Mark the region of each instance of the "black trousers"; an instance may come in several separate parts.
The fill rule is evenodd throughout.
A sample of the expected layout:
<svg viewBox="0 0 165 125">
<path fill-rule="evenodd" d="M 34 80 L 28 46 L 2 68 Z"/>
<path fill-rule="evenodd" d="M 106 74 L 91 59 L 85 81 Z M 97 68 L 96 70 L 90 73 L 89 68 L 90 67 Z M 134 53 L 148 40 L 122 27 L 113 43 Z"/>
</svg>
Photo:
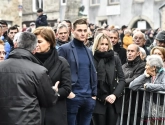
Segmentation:
<svg viewBox="0 0 165 125">
<path fill-rule="evenodd" d="M 120 121 L 120 115 L 116 113 L 114 106 L 110 104 L 110 105 L 107 106 L 107 109 L 105 114 L 93 114 L 93 125 L 119 125 Z"/>
</svg>

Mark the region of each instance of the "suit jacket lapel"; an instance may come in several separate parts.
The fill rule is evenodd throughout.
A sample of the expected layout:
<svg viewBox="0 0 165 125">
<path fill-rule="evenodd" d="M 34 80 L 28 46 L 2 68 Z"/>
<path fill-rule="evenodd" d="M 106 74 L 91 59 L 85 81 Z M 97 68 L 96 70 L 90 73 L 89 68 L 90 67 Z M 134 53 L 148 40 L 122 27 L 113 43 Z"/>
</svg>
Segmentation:
<svg viewBox="0 0 165 125">
<path fill-rule="evenodd" d="M 77 67 L 77 69 L 79 69 L 79 65 L 77 53 L 75 46 L 73 42 L 71 42 L 72 50 L 74 56 L 76 61 Z"/>
</svg>

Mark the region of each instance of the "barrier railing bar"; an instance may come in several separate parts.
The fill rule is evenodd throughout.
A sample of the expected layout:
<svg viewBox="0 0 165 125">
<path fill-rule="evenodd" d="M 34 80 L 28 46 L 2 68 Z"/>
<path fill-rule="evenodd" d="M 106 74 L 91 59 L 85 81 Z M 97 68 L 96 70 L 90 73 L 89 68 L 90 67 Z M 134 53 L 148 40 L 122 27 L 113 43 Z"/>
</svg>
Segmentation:
<svg viewBox="0 0 165 125">
<path fill-rule="evenodd" d="M 141 114 L 141 118 L 140 125 L 143 125 L 144 119 L 145 121 L 144 117 L 145 109 L 144 111 L 145 107 L 145 103 L 146 91 L 144 91 L 143 96 L 142 111 Z"/>
<path fill-rule="evenodd" d="M 158 125 L 159 119 L 160 121 L 159 116 L 159 111 L 160 99 L 160 95 L 161 94 L 157 93 L 157 99 L 156 106 L 156 110 L 155 121 L 155 125 Z"/>
<path fill-rule="evenodd" d="M 122 125 L 123 121 L 124 108 L 125 102 L 125 94 L 123 96 L 122 106 L 121 117 L 120 121 L 120 125 Z M 124 88 L 124 93 L 125 93 L 125 89 Z"/>
<path fill-rule="evenodd" d="M 132 90 L 130 90 L 130 96 L 129 103 L 128 116 L 127 121 L 127 125 L 129 125 L 130 121 L 130 116 L 131 108 L 132 96 Z"/>
<path fill-rule="evenodd" d="M 163 95 L 164 99 L 163 106 L 162 116 L 161 116 L 163 119 L 161 123 L 161 125 L 163 125 L 164 124 L 165 125 L 165 124 L 164 119 L 165 121 L 164 116 L 165 111 L 164 113 L 165 107 L 165 95 Z"/>
<path fill-rule="evenodd" d="M 137 115 L 138 106 L 139 96 L 139 91 L 137 91 L 136 99 L 135 112 L 134 117 L 134 121 L 133 125 L 136 125 Z"/>
<path fill-rule="evenodd" d="M 150 93 L 150 97 L 149 108 L 147 121 L 147 125 L 150 125 L 150 120 L 151 114 L 151 110 L 153 99 L 153 93 Z"/>
</svg>

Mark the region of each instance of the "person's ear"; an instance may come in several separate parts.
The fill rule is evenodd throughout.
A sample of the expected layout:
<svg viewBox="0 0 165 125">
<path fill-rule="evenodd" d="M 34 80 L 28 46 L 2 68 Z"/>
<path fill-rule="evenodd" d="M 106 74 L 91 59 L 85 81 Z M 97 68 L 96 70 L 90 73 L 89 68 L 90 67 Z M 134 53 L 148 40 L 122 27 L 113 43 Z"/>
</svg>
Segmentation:
<svg viewBox="0 0 165 125">
<path fill-rule="evenodd" d="M 140 52 L 141 51 L 137 52 L 137 56 L 140 56 Z"/>
<path fill-rule="evenodd" d="M 17 48 L 17 42 L 14 42 L 14 48 Z"/>
<path fill-rule="evenodd" d="M 36 49 L 35 48 L 32 52 L 32 54 L 35 54 L 36 53 Z"/>
</svg>

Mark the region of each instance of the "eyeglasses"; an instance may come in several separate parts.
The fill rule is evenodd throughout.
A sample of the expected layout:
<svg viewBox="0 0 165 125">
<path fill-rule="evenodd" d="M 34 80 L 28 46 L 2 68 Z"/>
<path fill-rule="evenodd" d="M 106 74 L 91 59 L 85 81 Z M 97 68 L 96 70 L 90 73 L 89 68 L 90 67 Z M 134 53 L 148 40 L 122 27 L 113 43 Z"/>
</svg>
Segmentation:
<svg viewBox="0 0 165 125">
<path fill-rule="evenodd" d="M 18 32 L 8 32 L 11 34 L 16 34 Z"/>
<path fill-rule="evenodd" d="M 134 37 L 135 40 L 139 39 L 140 40 L 144 38 L 140 37 Z"/>
<path fill-rule="evenodd" d="M 0 51 L 0 55 L 6 55 L 6 52 L 4 51 Z"/>
</svg>

